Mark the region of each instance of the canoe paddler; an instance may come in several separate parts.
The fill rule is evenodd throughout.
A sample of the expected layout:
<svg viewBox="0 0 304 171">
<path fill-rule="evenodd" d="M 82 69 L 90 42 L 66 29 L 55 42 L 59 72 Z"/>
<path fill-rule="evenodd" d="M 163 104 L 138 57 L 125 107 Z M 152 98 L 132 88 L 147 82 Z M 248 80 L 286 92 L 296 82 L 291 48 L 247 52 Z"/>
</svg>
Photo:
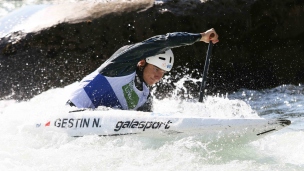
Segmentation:
<svg viewBox="0 0 304 171">
<path fill-rule="evenodd" d="M 112 56 L 93 72 L 82 79 L 76 89 L 72 93 L 67 103 L 71 106 L 75 106 L 78 108 L 96 108 L 99 106 L 104 106 L 126 110 L 152 111 L 152 97 L 150 93 L 151 86 L 160 81 L 164 74 L 172 69 L 174 61 L 174 56 L 171 49 L 187 45 L 191 45 L 197 42 L 202 41 L 208 43 L 211 41 L 215 44 L 219 41 L 218 36 L 213 28 L 202 33 L 192 33 L 180 32 L 168 33 L 165 35 L 158 35 L 138 43 L 124 46 L 117 50 Z"/>
</svg>

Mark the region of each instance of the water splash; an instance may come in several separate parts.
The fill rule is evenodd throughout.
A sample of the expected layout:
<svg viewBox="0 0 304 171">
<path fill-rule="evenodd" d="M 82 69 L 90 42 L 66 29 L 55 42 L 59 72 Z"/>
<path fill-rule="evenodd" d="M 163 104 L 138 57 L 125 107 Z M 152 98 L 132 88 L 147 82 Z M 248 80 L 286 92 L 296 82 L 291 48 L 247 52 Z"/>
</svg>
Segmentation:
<svg viewBox="0 0 304 171">
<path fill-rule="evenodd" d="M 153 0 L 102 0 L 80 1 L 82 0 L 74 1 L 69 1 L 60 0 L 56 1 L 40 1 L 40 6 L 32 2 L 25 3 L 27 2 L 22 3 L 22 8 L 17 8 L 20 6 L 16 5 L 16 10 L 10 13 L 5 14 L 4 11 L 2 15 L 6 15 L 2 19 L 0 15 L 0 36 L 2 37 L 10 33 L 17 31 L 21 31 L 26 33 L 39 31 L 39 30 L 53 26 L 57 24 L 66 22 L 71 23 L 75 23 L 92 20 L 109 14 L 113 14 L 117 15 L 123 12 L 128 12 L 140 10 L 144 10 L 152 6 L 154 2 Z M 0 9 L 7 5 L 13 6 L 13 3 L 5 2 Z M 13 9 L 8 9 L 7 12 L 11 11 Z M 28 5 L 30 4 L 34 4 L 36 5 Z"/>
<path fill-rule="evenodd" d="M 113 170 L 128 169 L 137 170 L 141 169 L 150 170 L 162 169 L 167 170 L 220 170 L 261 170 L 268 169 L 285 170 L 299 170 L 303 167 L 302 154 L 304 154 L 302 144 L 297 142 L 303 137 L 303 120 L 295 120 L 297 126 L 277 132 L 258 141 L 251 143 L 229 139 L 219 139 L 215 141 L 205 141 L 199 136 L 192 136 L 181 138 L 156 139 L 149 137 L 126 136 L 114 137 L 99 137 L 94 135 L 77 138 L 70 137 L 64 133 L 37 129 L 30 124 L 41 118 L 45 119 L 49 116 L 56 115 L 56 111 L 69 110 L 70 108 L 64 105 L 69 94 L 77 83 L 61 88 L 52 89 L 44 92 L 27 101 L 17 102 L 13 100 L 6 100 L 0 101 L 1 108 L 0 117 L 0 128 L 2 135 L 0 143 L 0 170 L 55 170 L 59 168 L 66 170 Z M 174 98 L 155 101 L 156 111 L 165 112 L 178 115 L 192 115 L 211 117 L 257 117 L 256 113 L 245 101 L 238 99 L 230 99 L 226 97 L 208 96 L 204 103 L 199 103 L 195 100 L 182 100 L 178 98 Z M 292 156 L 287 158 L 284 156 Z M 242 94 L 242 91 L 237 93 Z"/>
</svg>

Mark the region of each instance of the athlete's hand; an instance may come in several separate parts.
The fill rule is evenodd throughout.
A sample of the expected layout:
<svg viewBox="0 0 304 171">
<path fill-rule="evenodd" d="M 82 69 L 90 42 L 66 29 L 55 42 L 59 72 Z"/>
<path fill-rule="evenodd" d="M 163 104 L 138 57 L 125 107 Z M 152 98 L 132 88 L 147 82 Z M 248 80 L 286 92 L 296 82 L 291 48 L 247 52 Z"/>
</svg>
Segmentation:
<svg viewBox="0 0 304 171">
<path fill-rule="evenodd" d="M 202 41 L 208 43 L 209 43 L 211 40 L 214 45 L 216 43 L 219 42 L 218 37 L 218 35 L 214 29 L 212 29 L 214 28 L 210 29 L 205 32 L 201 33 L 202 37 L 200 41 Z"/>
</svg>

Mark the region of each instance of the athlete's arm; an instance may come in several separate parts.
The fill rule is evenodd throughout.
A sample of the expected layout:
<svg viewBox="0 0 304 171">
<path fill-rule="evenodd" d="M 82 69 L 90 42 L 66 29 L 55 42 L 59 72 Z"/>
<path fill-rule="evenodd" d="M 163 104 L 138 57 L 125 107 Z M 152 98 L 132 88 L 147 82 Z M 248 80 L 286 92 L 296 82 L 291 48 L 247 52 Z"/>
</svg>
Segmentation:
<svg viewBox="0 0 304 171">
<path fill-rule="evenodd" d="M 160 35 L 152 37 L 146 40 L 129 46 L 125 46 L 121 48 L 117 51 L 99 68 L 99 72 L 104 75 L 109 76 L 122 76 L 127 75 L 135 71 L 137 63 L 141 60 L 153 55 L 159 54 L 165 51 L 165 50 L 182 46 L 189 45 L 201 40 L 203 34 L 197 33 L 176 32 L 174 33 L 169 33 L 165 35 Z"/>
</svg>

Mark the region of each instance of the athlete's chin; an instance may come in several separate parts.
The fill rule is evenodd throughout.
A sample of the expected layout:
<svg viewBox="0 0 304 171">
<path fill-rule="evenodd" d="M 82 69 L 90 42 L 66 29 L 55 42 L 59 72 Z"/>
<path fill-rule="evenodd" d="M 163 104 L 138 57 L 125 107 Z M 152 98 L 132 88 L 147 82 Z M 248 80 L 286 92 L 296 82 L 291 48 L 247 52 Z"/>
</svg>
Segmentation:
<svg viewBox="0 0 304 171">
<path fill-rule="evenodd" d="M 151 86 L 157 83 L 159 80 L 151 79 L 146 83 L 150 86 Z"/>
<path fill-rule="evenodd" d="M 150 86 L 154 85 L 156 82 L 148 82 L 147 84 Z"/>
</svg>

